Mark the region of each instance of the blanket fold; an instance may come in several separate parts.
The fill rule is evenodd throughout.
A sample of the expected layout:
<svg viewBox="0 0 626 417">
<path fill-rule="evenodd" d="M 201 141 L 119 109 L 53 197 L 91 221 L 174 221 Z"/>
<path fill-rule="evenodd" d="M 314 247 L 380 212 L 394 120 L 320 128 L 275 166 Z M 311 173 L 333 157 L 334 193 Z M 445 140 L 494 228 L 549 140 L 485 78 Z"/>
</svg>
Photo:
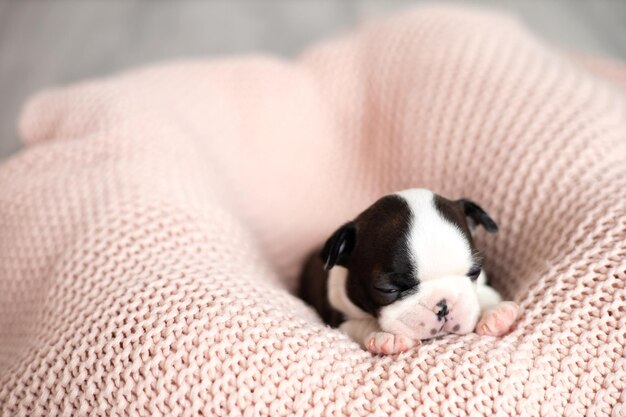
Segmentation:
<svg viewBox="0 0 626 417">
<path fill-rule="evenodd" d="M 292 63 L 265 56 L 177 62 L 43 92 L 27 102 L 18 125 L 26 148 L 0 167 L 0 415 L 32 416 L 357 415 L 626 415 L 626 69 L 621 64 L 564 54 L 539 41 L 514 19 L 498 14 L 432 6 L 366 24 L 338 38 L 313 46 Z M 394 357 L 373 357 L 338 331 L 325 327 L 311 310 L 292 295 L 302 259 L 336 227 L 383 194 L 411 187 L 426 187 L 451 198 L 470 197 L 488 209 L 501 227 L 497 237 L 478 235 L 477 242 L 496 287 L 521 304 L 524 312 L 514 331 L 507 337 L 449 336 Z"/>
</svg>

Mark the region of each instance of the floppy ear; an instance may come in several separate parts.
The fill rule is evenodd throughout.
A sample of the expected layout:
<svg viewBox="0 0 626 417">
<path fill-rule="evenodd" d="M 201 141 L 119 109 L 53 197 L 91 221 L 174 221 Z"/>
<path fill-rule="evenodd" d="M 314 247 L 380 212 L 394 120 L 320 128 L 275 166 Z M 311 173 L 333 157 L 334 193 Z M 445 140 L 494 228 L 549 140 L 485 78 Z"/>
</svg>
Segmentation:
<svg viewBox="0 0 626 417">
<path fill-rule="evenodd" d="M 354 247 L 356 239 L 356 227 L 353 221 L 345 224 L 336 231 L 333 234 L 326 242 L 321 253 L 321 257 L 324 263 L 324 269 L 329 270 L 334 266 L 344 262 Z"/>
<path fill-rule="evenodd" d="M 498 227 L 494 220 L 476 203 L 468 199 L 457 200 L 461 205 L 466 216 L 469 228 L 473 232 L 478 225 L 482 225 L 489 233 L 495 233 L 498 231 Z"/>
</svg>

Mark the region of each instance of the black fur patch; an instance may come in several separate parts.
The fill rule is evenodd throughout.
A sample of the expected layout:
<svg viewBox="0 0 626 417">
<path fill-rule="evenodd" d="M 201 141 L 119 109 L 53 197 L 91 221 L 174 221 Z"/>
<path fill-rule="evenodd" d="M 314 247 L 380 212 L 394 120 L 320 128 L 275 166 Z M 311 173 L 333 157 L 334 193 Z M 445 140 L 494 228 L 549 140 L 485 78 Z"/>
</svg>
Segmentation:
<svg viewBox="0 0 626 417">
<path fill-rule="evenodd" d="M 338 327 L 344 320 L 343 314 L 335 310 L 330 304 L 328 297 L 328 271 L 324 269 L 324 264 L 319 255 L 319 249 L 310 255 L 300 277 L 300 283 L 298 291 L 298 296 L 303 300 L 316 309 L 316 310 L 325 323 L 334 327 Z"/>
<path fill-rule="evenodd" d="M 397 195 L 389 195 L 380 199 L 357 217 L 355 221 L 357 232 L 356 244 L 346 264 L 349 271 L 347 282 L 347 294 L 351 301 L 363 310 L 377 317 L 380 308 L 393 302 L 415 291 L 418 284 L 416 279 L 417 273 L 416 266 L 412 261 L 407 242 L 412 213 L 406 201 Z M 396 293 L 385 293 L 380 289 L 397 289 Z"/>
</svg>

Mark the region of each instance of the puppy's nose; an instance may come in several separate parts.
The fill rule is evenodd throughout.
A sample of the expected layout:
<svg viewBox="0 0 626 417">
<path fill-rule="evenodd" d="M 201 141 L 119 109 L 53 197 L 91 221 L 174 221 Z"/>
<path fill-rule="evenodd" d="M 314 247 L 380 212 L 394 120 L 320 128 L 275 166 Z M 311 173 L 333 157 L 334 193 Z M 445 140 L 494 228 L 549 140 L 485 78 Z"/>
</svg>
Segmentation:
<svg viewBox="0 0 626 417">
<path fill-rule="evenodd" d="M 440 308 L 439 309 L 436 314 L 437 316 L 440 320 L 447 316 L 449 313 L 447 305 L 447 301 L 446 299 L 442 299 L 435 305 Z"/>
</svg>

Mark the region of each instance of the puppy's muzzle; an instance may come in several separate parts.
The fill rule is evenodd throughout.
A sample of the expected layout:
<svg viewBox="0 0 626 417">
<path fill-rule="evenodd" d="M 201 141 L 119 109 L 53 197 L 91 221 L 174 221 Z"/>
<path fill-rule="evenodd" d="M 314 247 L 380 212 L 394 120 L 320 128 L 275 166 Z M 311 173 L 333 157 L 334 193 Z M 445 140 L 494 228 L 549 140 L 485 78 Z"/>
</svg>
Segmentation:
<svg viewBox="0 0 626 417">
<path fill-rule="evenodd" d="M 446 299 L 443 299 L 436 304 L 438 308 L 438 310 L 436 314 L 439 320 L 441 320 L 448 316 L 449 312 Z"/>
</svg>

